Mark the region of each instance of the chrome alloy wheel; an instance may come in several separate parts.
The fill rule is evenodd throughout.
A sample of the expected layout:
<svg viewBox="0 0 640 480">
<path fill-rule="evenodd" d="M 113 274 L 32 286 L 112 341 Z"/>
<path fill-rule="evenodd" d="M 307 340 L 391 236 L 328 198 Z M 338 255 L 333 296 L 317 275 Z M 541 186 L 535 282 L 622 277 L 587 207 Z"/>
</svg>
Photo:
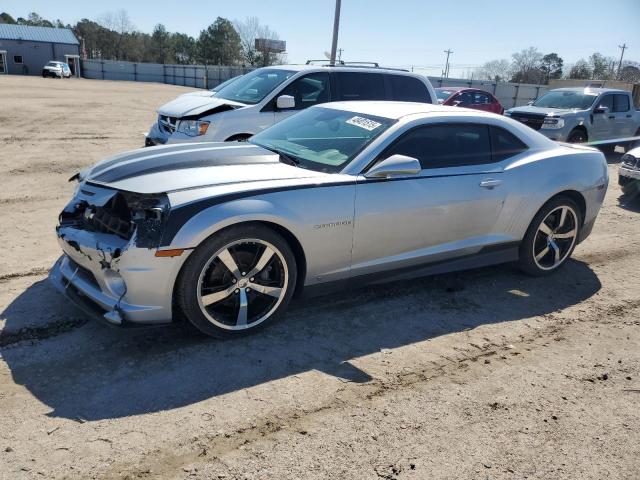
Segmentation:
<svg viewBox="0 0 640 480">
<path fill-rule="evenodd" d="M 209 321 L 221 328 L 228 330 L 245 330 L 256 326 L 268 318 L 278 307 L 284 298 L 286 293 L 289 279 L 288 268 L 283 255 L 274 245 L 259 239 L 243 239 L 227 244 L 213 255 L 203 267 L 198 280 L 198 301 L 201 311 Z"/>
<path fill-rule="evenodd" d="M 562 205 L 552 210 L 543 220 L 539 226 L 534 238 L 533 247 L 533 257 L 536 264 L 540 269 L 548 271 L 556 268 L 563 263 L 572 250 L 577 239 L 578 233 L 578 216 L 572 207 Z"/>
</svg>

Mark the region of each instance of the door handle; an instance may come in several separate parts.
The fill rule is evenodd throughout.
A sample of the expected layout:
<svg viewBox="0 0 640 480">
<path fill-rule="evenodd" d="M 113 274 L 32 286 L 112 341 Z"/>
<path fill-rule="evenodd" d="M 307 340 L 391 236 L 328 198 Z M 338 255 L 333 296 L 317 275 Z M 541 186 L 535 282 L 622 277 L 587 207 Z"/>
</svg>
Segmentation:
<svg viewBox="0 0 640 480">
<path fill-rule="evenodd" d="M 609 119 L 615 119 L 615 116 L 613 115 L 608 116 Z"/>
<path fill-rule="evenodd" d="M 492 189 L 500 185 L 501 185 L 502 181 L 501 180 L 493 179 L 485 179 L 480 182 L 479 186 L 484 188 L 491 189 Z"/>
<path fill-rule="evenodd" d="M 633 116 L 631 114 L 627 114 L 626 117 L 626 118 L 630 118 Z"/>
</svg>

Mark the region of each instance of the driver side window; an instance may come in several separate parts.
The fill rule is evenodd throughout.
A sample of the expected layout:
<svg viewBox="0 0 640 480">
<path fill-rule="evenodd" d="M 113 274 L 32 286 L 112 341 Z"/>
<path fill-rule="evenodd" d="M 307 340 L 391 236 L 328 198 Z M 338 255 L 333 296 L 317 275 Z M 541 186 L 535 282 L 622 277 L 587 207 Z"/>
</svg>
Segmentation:
<svg viewBox="0 0 640 480">
<path fill-rule="evenodd" d="M 402 136 L 384 153 L 384 158 L 397 154 L 408 156 L 418 159 L 422 169 L 442 168 L 492 163 L 489 129 L 487 125 L 469 124 L 444 124 L 416 127 Z"/>
<path fill-rule="evenodd" d="M 599 101 L 598 106 L 598 108 L 606 107 L 611 112 L 613 109 L 613 95 L 606 95 Z"/>
<path fill-rule="evenodd" d="M 287 86 L 280 92 L 278 96 L 283 95 L 289 95 L 295 98 L 295 106 L 293 110 L 301 110 L 317 104 L 329 102 L 329 73 L 313 73 L 299 78 Z"/>
</svg>

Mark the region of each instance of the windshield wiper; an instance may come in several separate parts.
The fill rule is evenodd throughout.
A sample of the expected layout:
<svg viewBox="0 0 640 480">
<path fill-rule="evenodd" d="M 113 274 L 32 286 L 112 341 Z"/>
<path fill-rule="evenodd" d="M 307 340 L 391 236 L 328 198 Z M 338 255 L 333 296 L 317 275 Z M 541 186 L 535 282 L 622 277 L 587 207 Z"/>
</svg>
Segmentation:
<svg viewBox="0 0 640 480">
<path fill-rule="evenodd" d="M 296 167 L 300 165 L 300 161 L 296 158 L 281 151 L 276 149 L 272 149 L 273 151 L 279 155 L 281 160 L 284 163 L 291 165 Z"/>
</svg>

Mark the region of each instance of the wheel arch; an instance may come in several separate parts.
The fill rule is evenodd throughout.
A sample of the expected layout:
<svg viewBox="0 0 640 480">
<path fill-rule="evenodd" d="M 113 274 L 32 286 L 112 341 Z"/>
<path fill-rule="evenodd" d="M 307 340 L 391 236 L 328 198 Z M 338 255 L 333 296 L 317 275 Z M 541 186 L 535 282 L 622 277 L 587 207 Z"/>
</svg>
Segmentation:
<svg viewBox="0 0 640 480">
<path fill-rule="evenodd" d="M 254 135 L 250 133 L 239 133 L 241 134 L 236 134 L 232 135 L 225 140 L 225 142 L 238 141 L 245 141 L 252 136 Z"/>
<path fill-rule="evenodd" d="M 589 138 L 589 132 L 585 125 L 581 123 L 582 124 L 577 125 L 573 128 L 571 130 L 569 134 L 570 136 L 572 131 L 582 131 L 585 135 L 587 142 Z"/>
<path fill-rule="evenodd" d="M 581 193 L 576 190 L 572 190 L 568 189 L 557 193 L 550 198 L 537 210 L 536 214 L 548 203 L 553 200 L 560 197 L 567 197 L 574 201 L 578 206 L 580 210 L 581 218 L 581 227 L 584 223 L 586 216 L 586 199 Z"/>
<path fill-rule="evenodd" d="M 306 255 L 301 243 L 294 233 L 282 225 L 266 220 L 245 220 L 225 226 L 211 233 L 195 246 L 194 249 L 213 236 L 218 235 L 231 228 L 253 225 L 261 225 L 271 229 L 282 236 L 292 249 L 296 262 L 297 277 L 298 281 L 294 292 L 294 296 L 299 295 L 304 287 L 307 268 L 307 262 Z M 178 317 L 182 316 L 176 297 L 176 291 L 178 280 L 186 262 L 183 262 L 175 278 L 172 290 L 172 302 L 174 315 Z"/>
</svg>

